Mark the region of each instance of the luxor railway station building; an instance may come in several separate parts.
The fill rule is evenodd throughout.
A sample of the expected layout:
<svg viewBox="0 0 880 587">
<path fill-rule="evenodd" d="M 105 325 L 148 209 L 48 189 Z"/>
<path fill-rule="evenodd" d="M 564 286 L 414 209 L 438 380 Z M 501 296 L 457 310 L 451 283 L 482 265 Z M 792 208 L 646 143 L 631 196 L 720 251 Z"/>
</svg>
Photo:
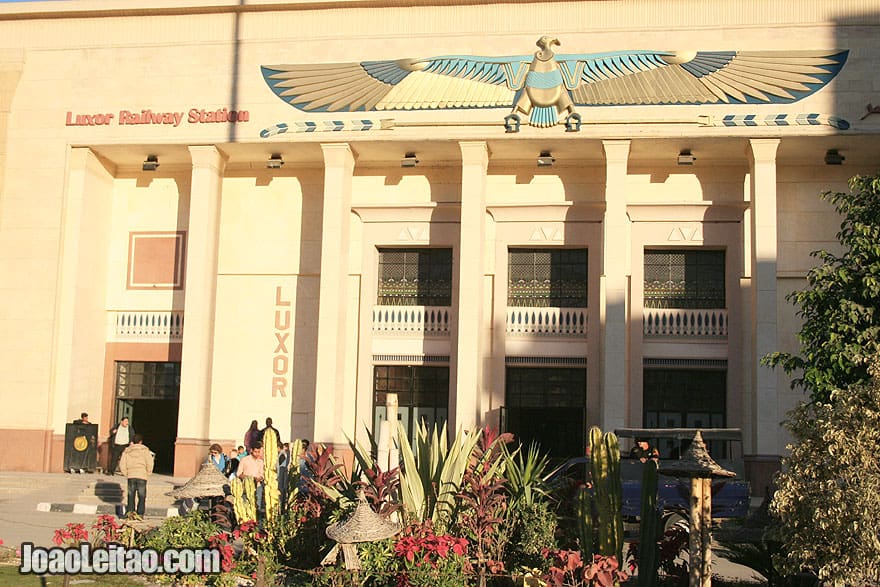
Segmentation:
<svg viewBox="0 0 880 587">
<path fill-rule="evenodd" d="M 867 0 L 710 2 L 641 0 L 509 2 L 341 0 L 81 0 L 0 4 L 0 414 L 0 469 L 61 471 L 65 425 L 87 410 L 105 442 L 111 425 L 126 414 L 157 455 L 157 470 L 192 475 L 212 442 L 239 444 L 250 421 L 272 416 L 284 439 L 304 437 L 345 449 L 348 437 L 362 439 L 384 419 L 387 393 L 397 393 L 403 426 L 446 421 L 454 430 L 497 425 L 560 456 L 582 455 L 587 427 L 741 427 L 744 439 L 728 456 L 742 460 L 747 477 L 760 486 L 778 466 L 788 440 L 779 423 L 800 398 L 785 375 L 759 365 L 766 352 L 795 349 L 799 320 L 784 296 L 804 286 L 813 250 L 835 246 L 839 219 L 818 194 L 845 188 L 850 175 L 877 172 L 880 161 L 880 2 Z"/>
</svg>

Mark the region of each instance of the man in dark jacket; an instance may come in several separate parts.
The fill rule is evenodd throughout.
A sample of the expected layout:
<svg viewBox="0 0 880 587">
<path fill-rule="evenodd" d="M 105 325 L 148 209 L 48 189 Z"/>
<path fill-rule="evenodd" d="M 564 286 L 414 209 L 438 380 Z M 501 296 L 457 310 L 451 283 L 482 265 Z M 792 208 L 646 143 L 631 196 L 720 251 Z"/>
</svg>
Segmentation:
<svg viewBox="0 0 880 587">
<path fill-rule="evenodd" d="M 276 442 L 276 446 L 281 447 L 280 433 L 277 429 L 272 426 L 273 422 L 271 417 L 266 417 L 266 427 L 260 430 L 259 441 L 265 445 L 265 434 L 269 431 L 275 434 Z"/>
</svg>

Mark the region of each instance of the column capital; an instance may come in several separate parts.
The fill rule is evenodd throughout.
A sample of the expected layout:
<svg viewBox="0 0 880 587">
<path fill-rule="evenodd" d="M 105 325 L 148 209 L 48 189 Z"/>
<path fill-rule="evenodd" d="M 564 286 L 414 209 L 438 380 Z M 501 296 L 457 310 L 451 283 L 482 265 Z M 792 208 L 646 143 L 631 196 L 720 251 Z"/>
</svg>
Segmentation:
<svg viewBox="0 0 880 587">
<path fill-rule="evenodd" d="M 211 145 L 200 145 L 192 146 L 188 147 L 190 154 L 193 168 L 212 168 L 221 173 L 224 169 L 228 157 L 215 146 Z"/>
<path fill-rule="evenodd" d="M 632 140 L 626 139 L 615 139 L 613 140 L 603 140 L 602 143 L 606 158 L 606 162 L 627 162 Z"/>
<path fill-rule="evenodd" d="M 777 150 L 782 139 L 776 138 L 753 138 L 748 140 L 750 146 L 749 153 L 750 159 L 754 162 L 775 162 Z"/>
<path fill-rule="evenodd" d="M 325 167 L 343 167 L 349 165 L 353 167 L 356 162 L 357 156 L 349 143 L 321 143 L 320 146 L 322 150 L 324 159 Z"/>
<path fill-rule="evenodd" d="M 488 167 L 489 153 L 489 149 L 488 144 L 484 141 L 460 141 L 459 145 L 462 157 L 462 165 L 480 165 L 484 167 Z"/>
</svg>

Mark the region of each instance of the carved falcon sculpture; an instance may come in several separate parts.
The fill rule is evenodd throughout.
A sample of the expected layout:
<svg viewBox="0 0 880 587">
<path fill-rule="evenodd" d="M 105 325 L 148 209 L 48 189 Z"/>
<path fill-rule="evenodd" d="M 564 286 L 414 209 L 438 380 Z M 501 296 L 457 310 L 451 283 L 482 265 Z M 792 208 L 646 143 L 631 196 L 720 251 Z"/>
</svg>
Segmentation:
<svg viewBox="0 0 880 587">
<path fill-rule="evenodd" d="M 775 104 L 795 102 L 819 90 L 839 72 L 847 58 L 848 50 L 764 52 L 717 51 L 627 51 L 587 54 L 555 54 L 551 47 L 560 45 L 559 39 L 543 35 L 536 43 L 540 50 L 531 55 L 492 57 L 458 55 L 349 63 L 262 66 L 264 79 L 275 94 L 300 110 L 318 112 L 513 107 L 509 116 L 529 115 L 532 126 L 554 126 L 560 113 L 574 114 L 574 106 L 686 104 Z"/>
</svg>

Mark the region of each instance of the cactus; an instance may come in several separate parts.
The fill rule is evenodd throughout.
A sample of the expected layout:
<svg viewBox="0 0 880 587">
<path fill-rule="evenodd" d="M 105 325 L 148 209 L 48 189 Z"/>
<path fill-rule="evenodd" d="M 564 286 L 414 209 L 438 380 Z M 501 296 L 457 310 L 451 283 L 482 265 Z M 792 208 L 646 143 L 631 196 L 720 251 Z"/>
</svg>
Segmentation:
<svg viewBox="0 0 880 587">
<path fill-rule="evenodd" d="M 641 510 L 640 517 L 640 542 L 638 554 L 638 587 L 652 587 L 658 584 L 658 543 L 661 532 L 661 518 L 657 500 L 658 478 L 658 466 L 655 460 L 649 460 L 644 464 L 642 480 Z"/>
<path fill-rule="evenodd" d="M 583 559 L 591 561 L 593 557 L 594 530 L 593 526 L 592 501 L 589 488 L 584 487 L 579 489 L 577 496 L 576 508 L 576 516 L 578 536 Z"/>
<path fill-rule="evenodd" d="M 244 478 L 246 479 L 235 478 L 230 483 L 230 488 L 233 499 L 233 506 L 236 518 L 239 523 L 257 519 L 256 509 L 255 486 L 252 478 Z"/>
<path fill-rule="evenodd" d="M 266 519 L 272 521 L 276 519 L 280 512 L 280 491 L 278 485 L 278 476 L 277 472 L 278 456 L 278 443 L 275 434 L 269 430 L 263 437 L 264 469 L 264 478 L 263 497 Z"/>
<path fill-rule="evenodd" d="M 591 467 L 593 490 L 593 499 L 598 516 L 598 553 L 607 556 L 615 556 L 619 562 L 622 561 L 623 540 L 622 499 L 622 487 L 619 462 L 620 458 L 618 439 L 613 433 L 603 433 L 597 426 L 590 429 Z"/>
</svg>

